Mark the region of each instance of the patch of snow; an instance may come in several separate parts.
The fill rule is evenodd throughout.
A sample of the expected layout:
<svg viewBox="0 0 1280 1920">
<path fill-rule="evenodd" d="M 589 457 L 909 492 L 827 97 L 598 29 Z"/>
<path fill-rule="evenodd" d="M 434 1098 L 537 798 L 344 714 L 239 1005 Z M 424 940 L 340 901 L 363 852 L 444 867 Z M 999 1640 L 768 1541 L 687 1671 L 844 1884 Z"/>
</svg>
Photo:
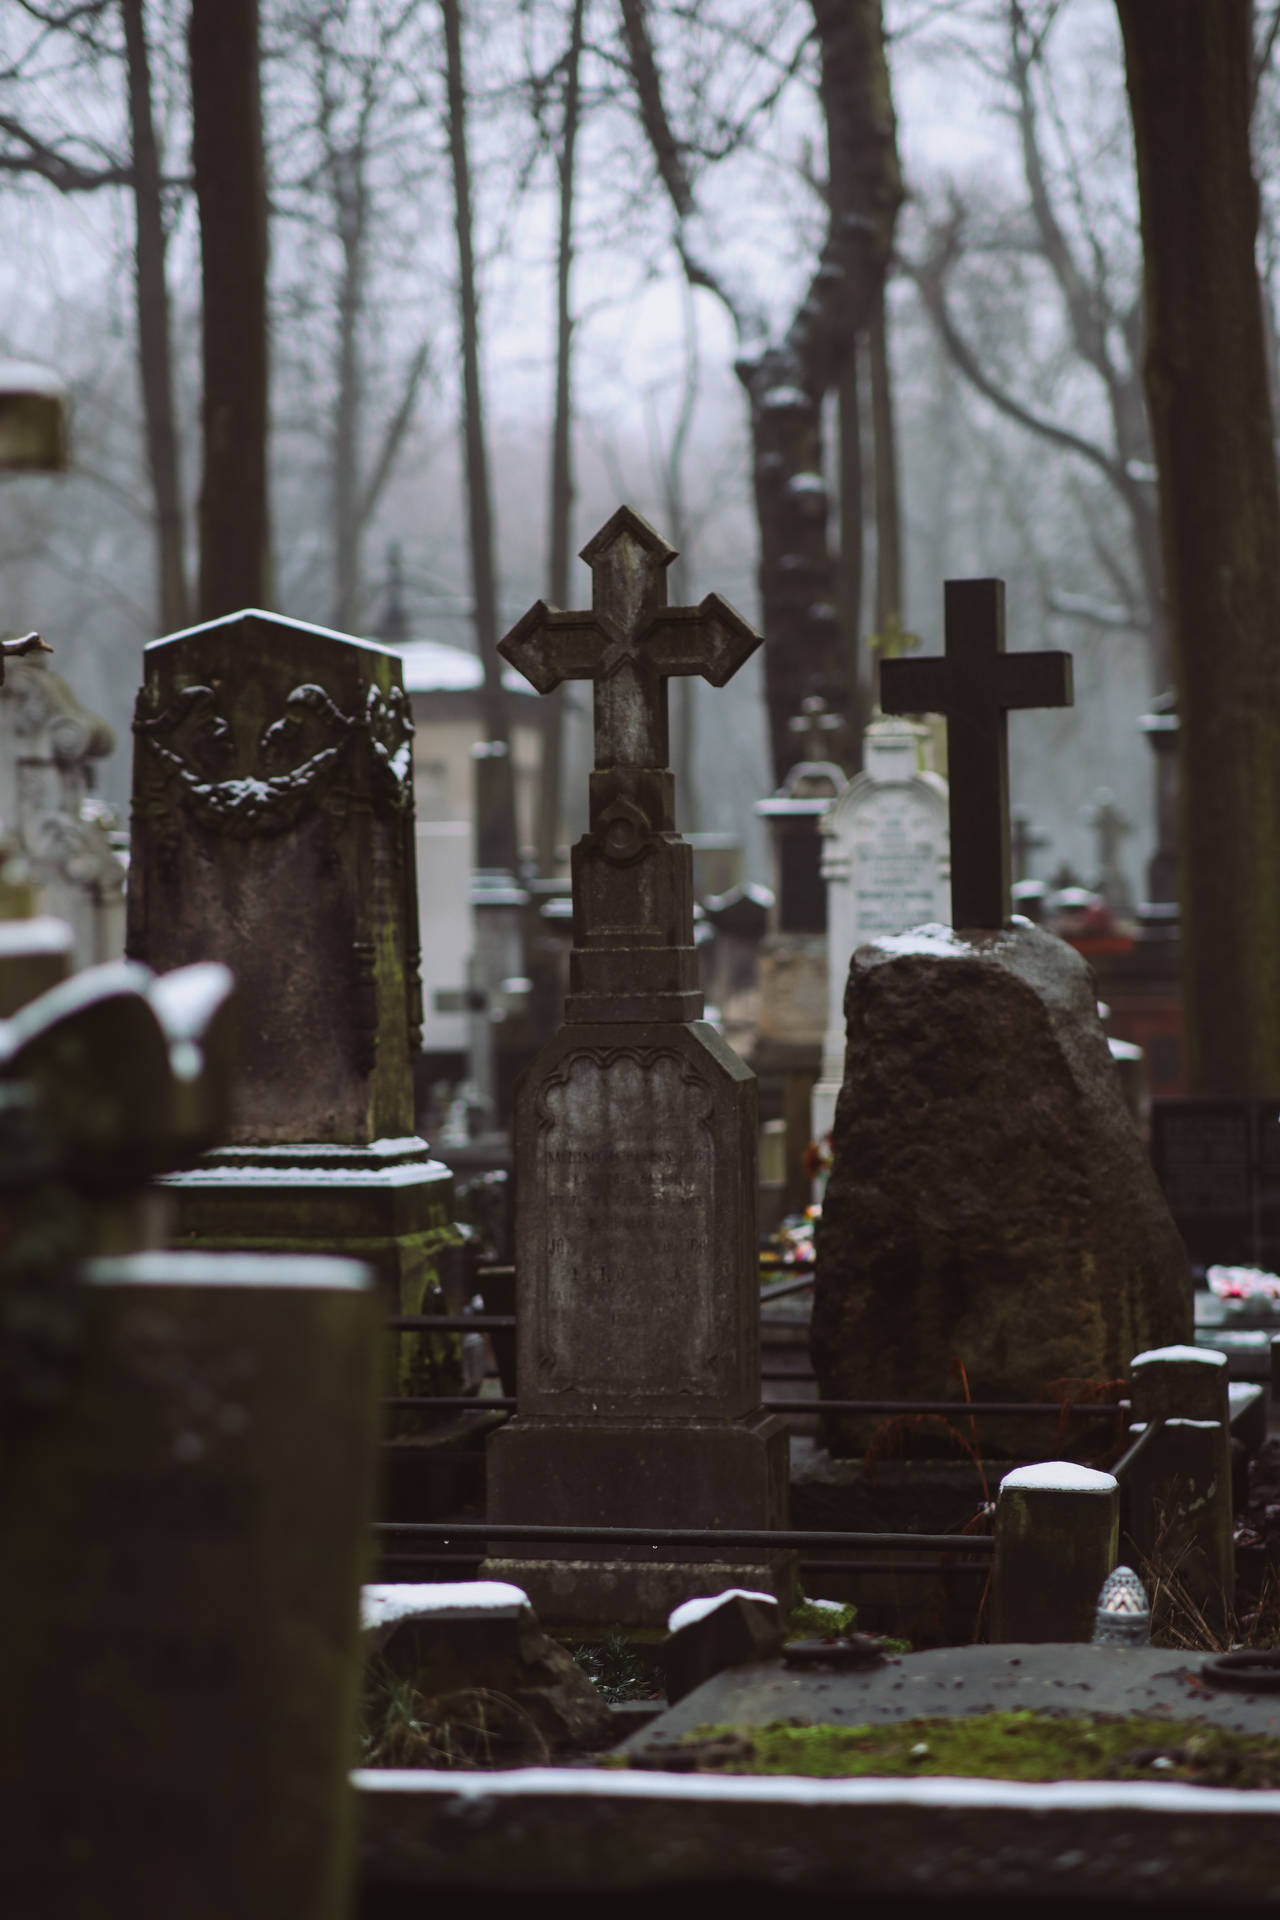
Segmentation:
<svg viewBox="0 0 1280 1920">
<path fill-rule="evenodd" d="M 66 401 L 69 397 L 67 385 L 54 371 L 40 363 L 12 358 L 0 359 L 0 390 L 7 394 L 38 396 Z"/>
<path fill-rule="evenodd" d="M 825 496 L 827 490 L 825 482 L 819 473 L 802 471 L 792 475 L 787 482 L 787 491 L 794 495 Z"/>
<path fill-rule="evenodd" d="M 842 1613 L 846 1611 L 849 1603 L 823 1599 L 806 1599 L 805 1604 L 809 1607 L 816 1610 Z"/>
<path fill-rule="evenodd" d="M 749 1600 L 764 1602 L 777 1607 L 776 1595 L 734 1587 L 724 1590 L 713 1596 L 696 1597 L 678 1605 L 670 1614 L 667 1624 L 668 1633 L 675 1633 L 709 1615 L 729 1600 L 739 1597 Z"/>
<path fill-rule="evenodd" d="M 1209 1290 L 1219 1298 L 1238 1298 L 1259 1297 L 1273 1300 L 1280 1299 L 1280 1275 L 1253 1267 L 1216 1265 L 1209 1268 L 1206 1276 Z"/>
<path fill-rule="evenodd" d="M 1145 1351 L 1133 1357 L 1130 1364 L 1131 1370 L 1147 1364 L 1171 1361 L 1178 1362 L 1188 1362 L 1192 1361 L 1211 1366 L 1224 1366 L 1228 1364 L 1226 1355 L 1217 1351 L 1181 1344 L 1172 1345 Z"/>
<path fill-rule="evenodd" d="M 1219 1421 L 1196 1419 L 1178 1416 L 1171 1416 L 1165 1418 L 1165 1427 L 1199 1428 L 1204 1429 L 1219 1429 L 1221 1425 Z"/>
<path fill-rule="evenodd" d="M 527 1592 L 512 1583 L 496 1581 L 461 1581 L 450 1583 L 409 1584 L 367 1584 L 361 1588 L 361 1627 L 366 1631 L 383 1629 L 404 1618 L 432 1614 L 447 1616 L 459 1613 L 529 1607 Z"/>
<path fill-rule="evenodd" d="M 71 952 L 74 944 L 74 933 L 68 921 L 46 914 L 24 919 L 0 921 L 0 954 L 7 957 L 29 953 Z"/>
<path fill-rule="evenodd" d="M 1108 1493 L 1114 1490 L 1118 1483 L 1112 1474 L 1061 1461 L 1050 1461 L 1015 1469 L 1001 1479 L 999 1488 L 1074 1491 Z"/>
<path fill-rule="evenodd" d="M 813 404 L 808 394 L 802 389 L 793 385 L 778 385 L 766 391 L 761 400 L 761 407 L 768 410 L 779 410 L 797 408 L 809 408 Z"/>
<path fill-rule="evenodd" d="M 171 1040 L 189 1040 L 203 1034 L 216 1010 L 234 989 L 234 979 L 230 969 L 218 962 L 203 962 L 177 968 L 156 978 L 149 990 L 148 997 L 157 1014 L 161 1027 Z"/>
<path fill-rule="evenodd" d="M 372 1290 L 372 1270 L 360 1261 L 338 1256 L 318 1255 L 238 1253 L 204 1253 L 168 1250 L 92 1258 L 85 1264 L 84 1275 L 89 1284 L 217 1288 L 250 1287 L 265 1290 Z"/>
<path fill-rule="evenodd" d="M 1143 1049 L 1136 1044 L 1108 1036 L 1108 1045 L 1113 1058 L 1119 1060 L 1140 1060 L 1143 1056 Z"/>
<path fill-rule="evenodd" d="M 1020 929 L 1034 929 L 1035 923 L 1028 917 L 1016 913 L 1011 916 L 1011 926 Z M 1033 882 L 1032 885 L 1039 885 L 1040 883 Z"/>
<path fill-rule="evenodd" d="M 842 1780 L 782 1776 L 760 1777 L 581 1768 L 531 1768 L 504 1773 L 435 1772 L 423 1769 L 355 1769 L 349 1777 L 360 1792 L 433 1794 L 473 1803 L 543 1798 L 687 1801 L 851 1807 L 903 1806 L 1041 1811 L 1142 1811 L 1181 1816 L 1249 1813 L 1275 1821 L 1280 1814 L 1280 1792 L 1141 1782 L 1016 1782 L 939 1777 L 916 1780 L 873 1778 Z"/>
<path fill-rule="evenodd" d="M 948 957 L 973 954 L 976 950 L 968 943 L 958 938 L 952 928 L 936 923 L 928 923 L 895 936 L 880 937 L 869 944 L 879 951 L 896 956 L 917 955 Z"/>
</svg>

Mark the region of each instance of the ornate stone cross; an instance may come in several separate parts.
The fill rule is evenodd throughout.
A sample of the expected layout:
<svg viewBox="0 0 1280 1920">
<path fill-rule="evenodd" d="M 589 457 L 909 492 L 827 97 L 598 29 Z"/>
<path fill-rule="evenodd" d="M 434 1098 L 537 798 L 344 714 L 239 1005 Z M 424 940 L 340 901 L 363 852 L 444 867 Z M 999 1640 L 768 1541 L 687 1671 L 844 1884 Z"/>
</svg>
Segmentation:
<svg viewBox="0 0 1280 1920">
<path fill-rule="evenodd" d="M 676 552 L 653 528 L 625 505 L 602 527 L 580 554 L 593 573 L 592 609 L 559 612 L 539 600 L 500 642 L 499 652 L 541 692 L 550 693 L 563 679 L 590 679 L 594 688 L 595 769 L 590 776 L 589 830 L 572 850 L 574 932 L 566 1013 L 568 1020 L 694 1020 L 703 1010 L 694 948 L 691 850 L 674 829 L 674 778 L 668 767 L 667 679 L 699 673 L 716 687 L 727 683 L 761 638 L 719 595 L 709 594 L 697 607 L 667 607 L 665 571 Z"/>
<path fill-rule="evenodd" d="M 717 687 L 725 684 L 759 644 L 760 636 L 717 594 L 708 594 L 697 607 L 667 607 L 665 570 L 677 553 L 645 520 L 623 505 L 580 552 L 592 573 L 592 608 L 588 611 L 559 611 L 538 600 L 502 640 L 498 650 L 541 693 L 550 693 L 562 680 L 587 679 L 594 683 L 595 768 L 666 768 L 669 759 L 666 680 L 672 676 L 700 674 Z"/>
<path fill-rule="evenodd" d="M 947 581 L 945 588 L 945 657 L 885 659 L 881 666 L 881 706 L 886 713 L 941 713 L 947 718 L 953 924 L 958 928 L 999 928 L 1010 922 L 1010 836 L 1008 794 L 1007 713 L 1012 710 L 1073 705 L 1072 658 L 1066 652 L 1005 653 L 1004 581 L 993 579 Z"/>
</svg>

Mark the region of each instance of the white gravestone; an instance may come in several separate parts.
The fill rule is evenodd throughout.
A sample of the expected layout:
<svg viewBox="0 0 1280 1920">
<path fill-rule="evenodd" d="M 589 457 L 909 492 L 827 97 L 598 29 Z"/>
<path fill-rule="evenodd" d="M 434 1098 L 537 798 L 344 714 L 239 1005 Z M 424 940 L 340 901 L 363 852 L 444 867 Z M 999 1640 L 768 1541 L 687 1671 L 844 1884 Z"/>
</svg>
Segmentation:
<svg viewBox="0 0 1280 1920">
<path fill-rule="evenodd" d="M 917 771 L 917 743 L 926 730 L 909 721 L 885 717 L 872 722 L 864 735 L 864 769 L 834 798 L 821 823 L 824 845 L 821 868 L 828 887 L 828 1013 L 821 1076 L 812 1094 L 813 1139 L 821 1144 L 832 1130 L 836 1101 L 843 1078 L 845 1044 L 844 995 L 851 957 L 859 945 L 927 923 L 949 921 L 949 846 L 947 784 L 937 773 Z"/>
</svg>

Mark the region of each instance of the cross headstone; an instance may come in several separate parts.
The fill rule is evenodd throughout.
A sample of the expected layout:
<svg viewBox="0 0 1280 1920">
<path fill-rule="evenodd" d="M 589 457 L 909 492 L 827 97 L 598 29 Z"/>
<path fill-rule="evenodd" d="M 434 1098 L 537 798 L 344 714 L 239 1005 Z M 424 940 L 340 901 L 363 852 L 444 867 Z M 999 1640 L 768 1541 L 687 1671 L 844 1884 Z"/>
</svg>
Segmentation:
<svg viewBox="0 0 1280 1920">
<path fill-rule="evenodd" d="M 1085 813 L 1086 820 L 1095 830 L 1097 849 L 1097 874 L 1093 888 L 1103 899 L 1114 916 L 1125 917 L 1132 910 L 1132 896 L 1120 862 L 1120 844 L 1132 831 L 1132 824 L 1116 803 L 1114 793 L 1106 787 L 1097 790 Z"/>
<path fill-rule="evenodd" d="M 800 713 L 788 720 L 788 730 L 801 738 L 805 760 L 820 763 L 830 759 L 835 736 L 843 731 L 845 723 L 841 716 L 828 710 L 825 699 L 820 695 L 811 695 L 802 700 Z"/>
<path fill-rule="evenodd" d="M 881 704 L 886 713 L 943 713 L 948 723 L 949 802 L 952 857 L 952 923 L 959 928 L 1001 928 L 1011 919 L 1007 715 L 1011 710 L 1072 705 L 1072 657 L 1065 652 L 1005 653 L 1004 581 L 979 578 L 945 583 L 945 656 L 886 660 L 881 664 Z"/>
<path fill-rule="evenodd" d="M 1015 884 L 1031 878 L 1031 864 L 1036 853 L 1051 844 L 1049 836 L 1035 831 L 1028 816 L 1022 812 L 1013 815 L 1010 838 L 1011 864 L 1011 877 Z"/>
<path fill-rule="evenodd" d="M 723 685 L 760 638 L 715 594 L 695 607 L 667 608 L 663 575 L 674 550 L 636 514 L 623 507 L 582 551 L 594 579 L 591 611 L 558 613 L 539 601 L 502 642 L 500 651 L 544 693 L 568 677 L 594 681 L 596 767 L 590 777 L 590 829 L 573 851 L 574 930 L 565 1025 L 524 1074 L 517 1091 L 515 1130 L 519 1359 L 518 1416 L 493 1437 L 488 1456 L 489 1520 L 587 1524 L 780 1526 L 785 1523 L 786 1432 L 760 1400 L 754 1077 L 701 1015 L 693 937 L 691 851 L 674 830 L 673 776 L 667 766 L 666 679 L 695 672 Z M 724 1568 L 624 1553 L 588 1567 L 574 1548 L 567 1556 L 490 1563 L 494 1577 L 511 1577 L 559 1620 L 660 1622 L 678 1599 L 724 1586 Z M 783 1578 L 782 1562 L 760 1555 L 745 1572 L 744 1584 Z"/>
<path fill-rule="evenodd" d="M 572 851 L 574 937 L 566 1018 L 574 1020 L 698 1019 L 702 1008 L 692 930 L 691 851 L 674 830 L 674 779 L 668 767 L 667 681 L 674 676 L 700 675 L 716 686 L 725 685 L 759 643 L 759 637 L 721 596 L 709 593 L 697 607 L 667 607 L 665 573 L 676 551 L 632 509 L 621 507 L 581 552 L 592 573 L 592 608 L 560 612 L 539 600 L 507 634 L 498 650 L 543 694 L 567 679 L 593 682 L 594 768 L 589 781 L 589 832 Z"/>
</svg>

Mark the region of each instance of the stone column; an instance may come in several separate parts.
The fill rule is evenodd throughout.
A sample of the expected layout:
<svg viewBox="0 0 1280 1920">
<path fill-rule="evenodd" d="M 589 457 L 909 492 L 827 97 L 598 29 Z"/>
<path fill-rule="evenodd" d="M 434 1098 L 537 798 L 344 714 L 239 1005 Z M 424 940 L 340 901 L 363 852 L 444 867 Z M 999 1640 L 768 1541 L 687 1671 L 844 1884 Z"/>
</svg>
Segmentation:
<svg viewBox="0 0 1280 1920">
<path fill-rule="evenodd" d="M 995 1548 L 990 1595 L 991 1614 L 990 1637 L 994 1643 L 1090 1642 L 1093 1634 L 1099 1591 L 1116 1562 L 1119 1520 L 1119 1489 L 1115 1477 L 1067 1462 L 1051 1462 L 1014 1470 L 1001 1480 L 995 1512 Z"/>
</svg>

